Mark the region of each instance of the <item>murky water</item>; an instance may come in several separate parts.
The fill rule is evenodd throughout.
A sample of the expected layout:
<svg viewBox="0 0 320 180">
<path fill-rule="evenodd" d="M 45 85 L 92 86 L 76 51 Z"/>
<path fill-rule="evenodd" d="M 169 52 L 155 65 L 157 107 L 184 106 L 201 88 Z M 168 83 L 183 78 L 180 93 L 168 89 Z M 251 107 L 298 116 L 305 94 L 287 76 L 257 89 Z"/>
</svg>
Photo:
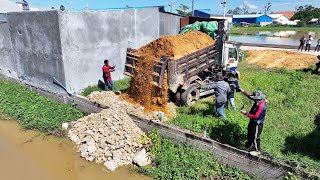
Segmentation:
<svg viewBox="0 0 320 180">
<path fill-rule="evenodd" d="M 320 32 L 315 32 L 309 31 L 311 32 L 295 31 L 259 31 L 261 32 L 256 32 L 255 35 L 230 35 L 230 39 L 231 41 L 242 42 L 254 43 L 269 44 L 273 44 L 292 45 L 299 46 L 299 40 L 304 34 L 306 38 L 309 35 L 311 35 L 313 39 L 312 46 L 313 48 L 317 44 L 317 40 L 320 39 Z"/>
<path fill-rule="evenodd" d="M 59 138 L 51 136 L 47 136 L 39 132 L 28 130 L 23 130 L 17 122 L 0 115 L 0 179 L 5 180 L 87 180 L 130 179 L 134 180 L 139 179 L 151 179 L 151 178 L 134 173 L 123 167 L 113 172 L 108 172 L 102 164 L 97 164 L 93 162 L 88 162 L 80 158 L 75 146 L 68 138 Z"/>
</svg>

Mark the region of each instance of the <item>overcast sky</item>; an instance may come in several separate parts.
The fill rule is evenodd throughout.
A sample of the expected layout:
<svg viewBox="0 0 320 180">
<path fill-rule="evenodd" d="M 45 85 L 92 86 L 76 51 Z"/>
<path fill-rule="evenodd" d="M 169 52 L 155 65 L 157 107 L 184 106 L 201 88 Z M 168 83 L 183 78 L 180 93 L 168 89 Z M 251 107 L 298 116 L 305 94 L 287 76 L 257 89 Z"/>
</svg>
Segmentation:
<svg viewBox="0 0 320 180">
<path fill-rule="evenodd" d="M 85 8 L 88 3 L 89 8 L 97 9 L 104 8 L 122 8 L 126 6 L 126 5 L 135 7 L 142 6 L 156 6 L 161 5 L 166 6 L 166 10 L 170 11 L 168 4 L 173 4 L 173 11 L 181 4 L 189 5 L 191 8 L 192 0 L 27 0 L 32 7 L 42 9 L 48 9 L 52 7 L 52 6 L 58 8 L 62 3 L 66 8 L 68 10 L 81 10 Z M 242 7 L 245 3 L 249 8 L 249 12 L 262 12 L 263 8 L 267 2 L 272 2 L 271 11 L 278 11 L 295 10 L 295 7 L 298 6 L 310 4 L 316 7 L 320 7 L 320 0 L 227 0 L 227 11 L 233 9 L 237 7 Z M 219 14 L 223 12 L 221 4 L 221 0 L 195 0 L 195 9 L 210 9 Z M 11 0 L 9 1 L 15 1 Z"/>
</svg>

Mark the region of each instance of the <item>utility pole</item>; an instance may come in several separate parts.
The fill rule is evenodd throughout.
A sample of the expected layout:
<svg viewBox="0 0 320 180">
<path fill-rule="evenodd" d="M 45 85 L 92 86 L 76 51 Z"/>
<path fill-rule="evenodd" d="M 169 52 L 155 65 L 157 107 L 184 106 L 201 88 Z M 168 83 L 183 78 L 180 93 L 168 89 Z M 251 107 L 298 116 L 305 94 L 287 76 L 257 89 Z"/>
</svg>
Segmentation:
<svg viewBox="0 0 320 180">
<path fill-rule="evenodd" d="M 225 19 L 226 9 L 226 0 L 225 0 L 222 2 L 221 3 L 223 6 L 223 19 Z"/>
<path fill-rule="evenodd" d="M 192 0 L 192 16 L 194 16 L 194 0 Z"/>
</svg>

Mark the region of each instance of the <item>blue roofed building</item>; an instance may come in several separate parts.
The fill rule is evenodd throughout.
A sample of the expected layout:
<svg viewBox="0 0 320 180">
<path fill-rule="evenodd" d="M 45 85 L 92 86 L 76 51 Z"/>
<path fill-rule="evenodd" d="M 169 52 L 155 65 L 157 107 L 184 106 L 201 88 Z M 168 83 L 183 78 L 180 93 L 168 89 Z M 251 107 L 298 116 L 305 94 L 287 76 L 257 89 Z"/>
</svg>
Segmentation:
<svg viewBox="0 0 320 180">
<path fill-rule="evenodd" d="M 272 17 L 269 16 L 265 14 L 248 14 L 244 15 L 234 15 L 233 18 L 232 23 L 245 23 L 266 25 L 267 24 L 271 24 L 272 22 Z"/>
<path fill-rule="evenodd" d="M 194 10 L 194 16 L 199 17 L 209 18 L 218 19 L 223 19 L 223 15 L 222 14 L 220 15 L 214 13 L 214 12 L 209 9 L 196 9 L 198 10 Z M 232 23 L 232 15 L 227 15 L 226 14 L 225 19 L 227 19 L 229 23 Z"/>
</svg>

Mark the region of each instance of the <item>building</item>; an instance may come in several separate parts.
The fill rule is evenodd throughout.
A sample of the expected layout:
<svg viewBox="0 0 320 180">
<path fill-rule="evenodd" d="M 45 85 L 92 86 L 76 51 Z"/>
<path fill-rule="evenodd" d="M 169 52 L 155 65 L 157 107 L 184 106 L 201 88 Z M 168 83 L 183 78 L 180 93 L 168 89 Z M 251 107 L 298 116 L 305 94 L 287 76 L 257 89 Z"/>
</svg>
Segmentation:
<svg viewBox="0 0 320 180">
<path fill-rule="evenodd" d="M 314 18 L 312 19 L 307 23 L 312 24 L 319 24 L 320 23 L 320 19 L 318 18 Z"/>
<path fill-rule="evenodd" d="M 269 16 L 265 14 L 248 14 L 244 15 L 233 15 L 233 18 L 232 23 L 245 23 L 256 24 L 260 24 L 262 26 L 273 23 L 272 22 L 272 18 Z"/>
<path fill-rule="evenodd" d="M 223 15 L 218 15 L 214 13 L 214 12 L 209 9 L 201 9 L 197 10 L 194 10 L 194 16 L 199 17 L 209 18 L 218 19 L 223 19 Z M 227 19 L 229 23 L 232 23 L 232 15 L 227 15 L 226 14 L 225 19 Z"/>
<path fill-rule="evenodd" d="M 295 14 L 294 11 L 282 11 L 280 12 L 276 12 L 273 14 L 283 14 L 284 15 L 290 20 L 294 15 Z"/>
<path fill-rule="evenodd" d="M 289 20 L 284 14 L 269 14 L 268 17 L 269 15 L 272 19 L 272 21 L 275 25 L 276 24 L 286 25 Z"/>
</svg>

